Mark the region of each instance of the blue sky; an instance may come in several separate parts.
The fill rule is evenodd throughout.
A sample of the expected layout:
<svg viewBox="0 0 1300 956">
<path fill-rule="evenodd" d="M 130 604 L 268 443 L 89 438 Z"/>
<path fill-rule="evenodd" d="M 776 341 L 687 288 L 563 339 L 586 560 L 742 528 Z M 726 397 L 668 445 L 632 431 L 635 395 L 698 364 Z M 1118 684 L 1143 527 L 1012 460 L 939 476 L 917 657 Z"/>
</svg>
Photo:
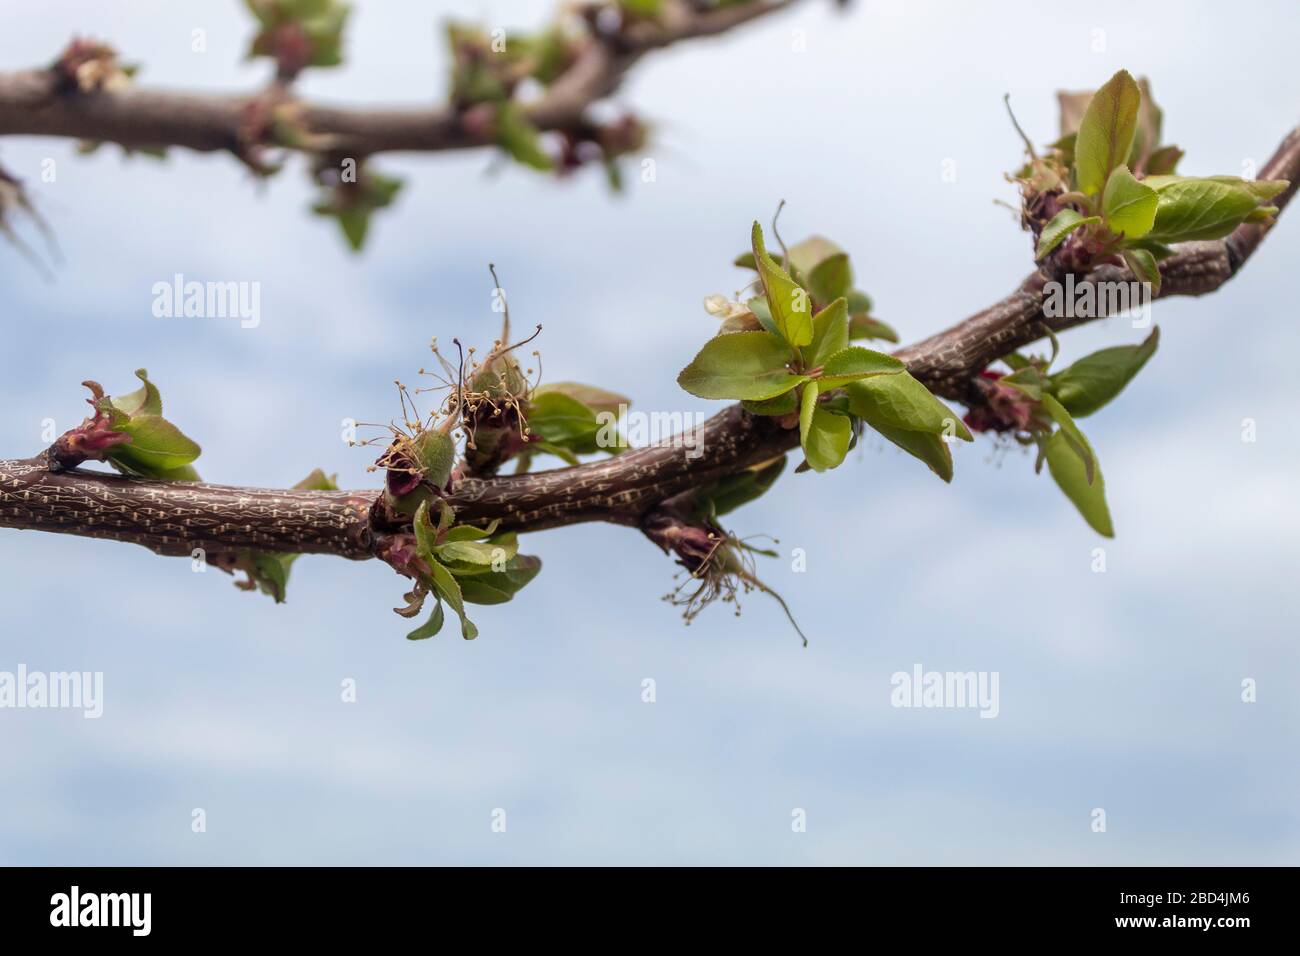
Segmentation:
<svg viewBox="0 0 1300 956">
<path fill-rule="evenodd" d="M 544 572 L 516 603 L 477 612 L 482 637 L 409 643 L 392 608 L 404 588 L 385 566 L 306 556 L 296 565 L 286 605 L 236 591 L 224 576 L 120 544 L 0 531 L 0 668 L 104 671 L 104 716 L 0 709 L 7 778 L 0 801 L 0 862 L 29 864 L 210 863 L 1012 863 L 1300 863 L 1296 572 L 1300 565 L 1293 274 L 1300 228 L 1286 216 L 1242 274 L 1215 296 L 1156 303 L 1161 350 L 1121 399 L 1085 423 L 1104 468 L 1118 538 L 1102 543 L 1028 459 L 983 441 L 959 449 L 952 486 L 874 440 L 831 475 L 786 475 L 766 498 L 732 516 L 737 533 L 775 535 L 783 556 L 761 569 L 791 604 L 812 642 L 803 650 L 774 604 L 754 594 L 739 618 L 715 607 L 688 628 L 660 597 L 672 587 L 672 563 L 629 530 L 590 524 L 526 537 Z M 1149 76 L 1188 173 L 1237 173 L 1264 160 L 1296 119 L 1293 8 L 1279 1 L 1229 17 L 1215 4 L 1021 3 L 983 6 L 892 0 L 841 13 L 815 2 L 733 35 L 648 58 L 617 98 L 657 123 L 656 179 L 613 199 L 595 172 L 561 184 L 514 167 L 493 175 L 487 154 L 380 157 L 378 167 L 409 180 L 396 208 L 375 222 L 367 251 L 353 258 L 329 226 L 304 213 L 312 192 L 298 165 L 260 189 L 229 157 L 175 153 L 166 161 L 76 156 L 69 142 L 0 140 L 0 163 L 29 180 L 67 259 L 52 284 L 0 249 L 0 305 L 5 325 L 0 456 L 39 451 L 42 421 L 79 422 L 86 377 L 121 392 L 147 366 L 177 422 L 205 448 L 198 466 L 209 481 L 285 487 L 318 465 L 363 488 L 370 457 L 339 440 L 341 419 L 384 420 L 396 414 L 391 380 L 414 377 L 430 337 L 492 340 L 488 261 L 496 262 L 519 329 L 541 322 L 545 375 L 618 388 L 645 410 L 712 411 L 673 382 L 712 328 L 700 299 L 746 281 L 728 263 L 783 198 L 786 239 L 821 232 L 851 251 L 861 283 L 909 342 L 943 328 L 1005 294 L 1030 268 L 1029 241 L 995 199 L 1015 199 L 1001 175 L 1020 158 L 1000 97 L 1010 91 L 1020 122 L 1038 142 L 1055 138 L 1055 89 L 1094 87 L 1122 67 Z M 216 90 L 253 88 L 265 68 L 240 61 L 250 30 L 239 3 L 116 2 L 8 7 L 0 15 L 0 68 L 45 63 L 74 32 L 107 38 L 145 66 L 142 83 Z M 304 77 L 308 95 L 344 103 L 427 102 L 445 90 L 436 20 L 451 12 L 510 27 L 539 23 L 551 3 L 360 3 L 349 34 L 347 67 Z M 151 317 L 151 286 L 174 275 L 262 283 L 262 324 Z M 998 671 L 1001 714 L 891 708 L 890 675 L 918 664 L 937 671 Z M 1118 318 L 1064 336 L 1064 360 L 1143 335 Z M 1244 678 L 1258 681 L 1257 703 L 1240 701 Z M 192 809 L 205 809 L 208 832 L 191 833 Z M 207 30 L 207 53 L 191 52 L 193 29 Z M 1092 809 L 1106 809 L 1107 832 L 1091 832 Z M 1240 441 L 1244 418 L 1257 421 L 1257 442 Z M 39 182 L 42 160 L 55 160 L 56 182 Z M 807 832 L 791 832 L 793 809 L 806 810 Z M 1091 571 L 1096 547 L 1106 547 L 1106 573 Z M 356 681 L 357 702 L 339 700 L 345 679 Z"/>
</svg>

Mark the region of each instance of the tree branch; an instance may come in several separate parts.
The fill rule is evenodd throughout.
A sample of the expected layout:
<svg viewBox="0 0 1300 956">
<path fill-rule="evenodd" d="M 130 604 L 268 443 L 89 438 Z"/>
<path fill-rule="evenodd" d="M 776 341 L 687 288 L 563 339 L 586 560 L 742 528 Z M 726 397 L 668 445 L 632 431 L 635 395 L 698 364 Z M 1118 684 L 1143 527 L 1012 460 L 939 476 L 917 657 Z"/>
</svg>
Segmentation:
<svg viewBox="0 0 1300 956">
<path fill-rule="evenodd" d="M 57 70 L 48 68 L 0 73 L 0 135 L 38 135 L 111 142 L 127 147 L 182 147 L 206 152 L 227 150 L 240 155 L 250 110 L 264 94 L 218 95 L 129 87 L 117 92 L 82 93 L 67 90 Z M 573 64 L 540 98 L 525 107 L 525 116 L 541 130 L 564 130 L 582 122 L 590 105 L 616 91 L 630 68 L 646 53 L 696 38 L 714 36 L 786 8 L 799 0 L 756 0 L 750 3 L 702 11 L 680 2 L 667 4 L 661 21 L 632 21 L 617 35 L 592 34 Z M 463 114 L 450 107 L 395 108 L 357 108 L 308 103 L 290 98 L 282 101 L 300 106 L 303 123 L 315 149 L 343 156 L 362 157 L 389 151 L 439 151 L 492 145 L 491 130 L 463 122 Z"/>
<path fill-rule="evenodd" d="M 381 527 L 373 518 L 377 491 L 322 492 L 280 491 L 123 477 L 81 470 L 53 471 L 46 453 L 31 459 L 0 462 L 0 527 L 43 530 L 138 543 L 166 555 L 190 554 L 197 546 L 211 552 L 245 549 L 332 554 L 350 558 L 374 557 L 395 529 Z M 603 461 L 525 475 L 454 480 L 448 499 L 459 522 L 479 524 L 500 518 L 503 528 L 528 531 L 593 520 L 644 528 L 659 545 L 666 542 L 664 525 L 678 519 L 669 499 L 796 448 L 799 433 L 771 417 L 753 416 L 734 404 L 707 421 L 697 435 L 631 451 Z M 1043 313 L 1043 288 L 1050 277 L 1041 271 L 1029 276 L 1010 296 L 949 329 L 893 353 L 935 393 L 975 406 L 982 402 L 978 375 L 989 363 L 1047 334 L 1093 320 L 1089 318 L 1048 319 Z M 1162 296 L 1208 294 L 1232 278 L 1259 246 L 1269 227 L 1245 224 L 1221 241 L 1187 243 L 1162 263 Z M 1281 209 L 1288 204 L 1300 179 L 1300 128 L 1289 134 L 1259 175 L 1290 180 L 1293 186 L 1273 201 Z M 1135 281 L 1127 271 L 1102 266 L 1076 282 Z"/>
<path fill-rule="evenodd" d="M 1059 332 L 1107 315 L 1047 317 L 1043 311 L 1045 283 L 1057 277 L 1039 270 L 1026 277 L 1012 294 L 953 327 L 893 354 L 908 363 L 909 371 L 939 395 L 963 402 L 978 401 L 978 393 L 972 393 L 977 373 L 995 360 L 1045 336 L 1047 331 Z M 1180 245 L 1177 253 L 1159 264 L 1162 280 L 1158 297 L 1203 295 L 1215 291 L 1235 275 L 1273 227 L 1247 223 L 1222 240 L 1191 242 Z M 1259 179 L 1287 179 L 1292 184 L 1270 202 L 1284 211 L 1300 184 L 1300 127 L 1291 131 L 1259 173 Z M 1130 271 L 1113 266 L 1102 266 L 1075 280 L 1077 289 L 1089 284 L 1138 281 Z M 1107 301 L 1103 295 L 1095 301 Z"/>
</svg>

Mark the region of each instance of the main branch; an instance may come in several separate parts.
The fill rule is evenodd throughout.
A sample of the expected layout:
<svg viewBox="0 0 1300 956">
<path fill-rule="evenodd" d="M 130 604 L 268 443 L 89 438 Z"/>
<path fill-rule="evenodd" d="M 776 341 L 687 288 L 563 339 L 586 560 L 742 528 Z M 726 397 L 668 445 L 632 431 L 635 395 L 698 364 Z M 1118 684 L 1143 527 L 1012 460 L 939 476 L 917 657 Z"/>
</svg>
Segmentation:
<svg viewBox="0 0 1300 956">
<path fill-rule="evenodd" d="M 375 556 L 390 532 L 375 520 L 376 491 L 321 492 L 264 490 L 186 482 L 163 482 L 53 466 L 46 452 L 34 458 L 0 462 L 0 527 L 42 530 L 138 543 L 162 554 L 190 554 L 195 548 L 227 552 L 241 549 L 332 554 L 349 558 Z M 478 524 L 499 518 L 505 528 L 528 531 L 593 520 L 644 528 L 658 544 L 681 496 L 744 468 L 780 456 L 798 445 L 798 430 L 732 405 L 710 419 L 689 442 L 671 441 L 631 451 L 603 461 L 525 475 L 455 480 L 448 498 L 459 521 Z M 937 394 L 977 407 L 983 400 L 979 372 L 994 361 L 1031 342 L 1091 319 L 1046 317 L 1043 311 L 1044 287 L 1053 277 L 1040 270 L 1029 276 L 1006 298 L 947 330 L 894 352 L 915 376 Z M 1161 297 L 1211 293 L 1232 278 L 1260 245 L 1269 226 L 1243 225 L 1223 240 L 1188 243 L 1161 264 Z M 1300 182 L 1300 129 L 1291 132 L 1260 172 L 1260 178 L 1289 179 L 1293 185 L 1273 202 L 1285 209 Z M 1077 284 L 1134 280 L 1126 271 L 1106 265 L 1077 280 Z"/>
</svg>

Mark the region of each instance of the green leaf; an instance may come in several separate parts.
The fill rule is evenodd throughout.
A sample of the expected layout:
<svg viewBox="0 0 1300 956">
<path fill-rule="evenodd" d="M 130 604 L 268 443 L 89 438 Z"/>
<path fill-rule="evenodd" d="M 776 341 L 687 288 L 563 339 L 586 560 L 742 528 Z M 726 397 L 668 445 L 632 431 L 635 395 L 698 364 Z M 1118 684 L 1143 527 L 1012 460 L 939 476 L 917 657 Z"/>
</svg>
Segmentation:
<svg viewBox="0 0 1300 956">
<path fill-rule="evenodd" d="M 1179 179 L 1161 184 L 1158 190 L 1158 203 L 1155 221 L 1149 237 L 1159 241 L 1171 243 L 1220 238 L 1229 234 L 1251 214 L 1277 181 L 1258 183 L 1229 179 Z"/>
<path fill-rule="evenodd" d="M 111 401 L 114 408 L 128 416 L 141 415 L 162 416 L 162 402 L 159 390 L 151 383 L 146 369 L 139 369 L 134 373 L 143 383 L 142 388 L 123 396 L 113 397 Z"/>
<path fill-rule="evenodd" d="M 698 498 L 703 508 L 703 518 L 716 519 L 759 497 L 767 491 L 784 470 L 787 458 L 783 455 L 768 462 L 752 466 L 739 473 L 726 477 L 700 491 Z"/>
<path fill-rule="evenodd" d="M 558 390 L 535 395 L 528 403 L 526 413 L 529 431 L 551 445 L 567 449 L 578 454 L 598 451 L 597 438 L 601 427 L 593 410 L 583 403 Z"/>
<path fill-rule="evenodd" d="M 846 295 L 852 290 L 853 275 L 848 255 L 842 251 L 831 255 L 819 263 L 809 271 L 803 273 L 807 278 L 810 291 L 817 302 L 824 304 Z"/>
<path fill-rule="evenodd" d="M 1040 406 L 1059 425 L 1059 432 L 1082 460 L 1086 481 L 1091 485 L 1097 473 L 1097 465 L 1089 444 L 1066 409 L 1052 395 L 1044 394 L 1040 401 Z"/>
<path fill-rule="evenodd" d="M 939 400 L 921 383 L 905 371 L 894 375 L 881 375 L 850 383 L 844 387 L 850 399 L 849 409 L 851 413 L 877 428 L 881 426 L 938 435 L 955 435 L 965 441 L 973 441 L 972 436 L 960 417 Z"/>
<path fill-rule="evenodd" d="M 879 339 L 895 343 L 901 341 L 898 333 L 890 325 L 864 314 L 852 315 L 849 330 L 849 340 L 866 339 Z"/>
<path fill-rule="evenodd" d="M 1141 99 L 1135 130 L 1135 135 L 1126 164 L 1133 169 L 1139 168 L 1139 164 L 1158 146 L 1161 135 L 1163 115 L 1159 107 L 1155 104 L 1148 81 L 1144 76 L 1137 80 Z M 1144 163 L 1141 168 L 1146 168 Z"/>
<path fill-rule="evenodd" d="M 787 259 L 792 277 L 807 279 L 816 268 L 834 256 L 843 254 L 842 249 L 836 244 L 821 236 L 812 236 L 789 247 L 787 251 Z M 826 302 L 839 296 L 831 296 Z"/>
<path fill-rule="evenodd" d="M 339 210 L 337 214 L 338 223 L 352 251 L 359 252 L 363 248 L 368 231 L 371 213 L 369 208 L 358 206 Z"/>
<path fill-rule="evenodd" d="M 1161 283 L 1161 275 L 1156 258 L 1151 252 L 1143 248 L 1128 248 L 1121 250 L 1121 254 L 1127 266 L 1140 281 L 1148 283 L 1151 287 L 1152 297 L 1159 294 Z"/>
<path fill-rule="evenodd" d="M 174 471 L 190 464 L 200 455 L 201 449 L 170 422 L 156 415 L 146 414 L 133 416 L 115 422 L 113 427 L 131 437 L 130 443 L 113 447 L 105 453 L 111 463 L 129 474 L 158 478 L 162 473 Z"/>
<path fill-rule="evenodd" d="M 746 306 L 757 319 L 762 329 L 774 335 L 781 336 L 766 299 L 760 295 L 747 301 Z"/>
<path fill-rule="evenodd" d="M 623 395 L 593 386 L 571 382 L 554 382 L 538 386 L 532 393 L 534 400 L 539 396 L 551 393 L 562 394 L 586 406 L 594 412 L 606 411 L 617 415 L 621 406 L 630 406 L 631 400 Z"/>
<path fill-rule="evenodd" d="M 444 623 L 444 613 L 441 600 L 437 600 L 434 609 L 426 623 L 406 635 L 408 640 L 416 641 L 430 638 L 438 634 Z"/>
<path fill-rule="evenodd" d="M 446 540 L 434 549 L 435 556 L 444 564 L 457 563 L 491 566 L 495 562 L 500 563 L 508 561 L 516 555 L 518 549 L 517 536 L 512 534 L 493 541 L 480 541 Z"/>
<path fill-rule="evenodd" d="M 827 390 L 869 377 L 896 375 L 905 371 L 905 364 L 892 356 L 860 346 L 850 346 L 835 353 L 825 361 L 822 374 L 818 380 L 822 390 Z"/>
<path fill-rule="evenodd" d="M 1068 167 L 1072 167 L 1074 163 L 1074 149 L 1077 136 L 1077 132 L 1072 131 L 1050 144 L 1048 148 L 1055 150 L 1060 154 L 1059 159 Z"/>
<path fill-rule="evenodd" d="M 742 401 L 742 406 L 748 411 L 754 414 L 768 416 L 781 416 L 789 414 L 797 410 L 799 406 L 799 397 L 794 389 L 771 399 L 756 401 L 746 400 Z"/>
<path fill-rule="evenodd" d="M 834 354 L 846 348 L 849 340 L 849 325 L 847 300 L 840 296 L 813 316 L 813 337 L 806 354 L 807 367 L 814 368 L 823 364 Z"/>
<path fill-rule="evenodd" d="M 488 572 L 460 579 L 461 594 L 466 602 L 484 605 L 506 603 L 520 590 L 535 578 L 541 568 L 541 560 L 531 555 L 517 555 L 508 562 L 503 570 Z"/>
<path fill-rule="evenodd" d="M 806 376 L 791 373 L 786 366 L 795 358 L 792 351 L 780 337 L 767 332 L 755 331 L 725 334 L 709 340 L 694 359 L 678 376 L 678 384 L 688 392 L 700 398 L 762 400 L 776 397 L 808 380 Z"/>
<path fill-rule="evenodd" d="M 161 480 L 170 481 L 200 481 L 201 479 L 197 471 L 190 465 L 186 465 L 179 468 L 164 470 L 153 476 Z"/>
<path fill-rule="evenodd" d="M 537 129 L 527 119 L 521 110 L 508 100 L 498 104 L 496 116 L 496 141 L 510 156 L 520 163 L 540 171 L 550 171 L 554 165 L 551 157 L 542 150 Z"/>
<path fill-rule="evenodd" d="M 308 476 L 291 487 L 295 490 L 338 491 L 337 475 L 326 475 L 321 468 L 315 468 Z"/>
<path fill-rule="evenodd" d="M 806 440 L 807 434 L 811 427 L 812 418 L 817 406 L 817 402 L 820 392 L 817 381 L 813 381 L 806 384 L 801 392 L 799 425 L 800 429 L 801 443 Z"/>
<path fill-rule="evenodd" d="M 653 17 L 659 13 L 661 6 L 661 0 L 618 0 L 618 4 L 625 12 L 646 17 Z"/>
<path fill-rule="evenodd" d="M 275 23 L 275 9 L 273 5 L 265 0 L 244 0 L 244 5 L 263 26 L 269 26 Z"/>
<path fill-rule="evenodd" d="M 1167 174 L 1157 175 L 1149 174 L 1144 177 L 1142 182 L 1158 192 L 1176 183 L 1191 181 L 1192 177 L 1186 177 L 1179 175 Z"/>
<path fill-rule="evenodd" d="M 454 510 L 447 501 L 443 499 L 439 499 L 438 504 L 440 513 L 437 525 L 437 531 L 439 535 L 443 535 L 447 533 L 454 523 L 455 514 Z"/>
<path fill-rule="evenodd" d="M 1158 204 L 1158 195 L 1155 190 L 1138 181 L 1125 165 L 1120 165 L 1111 174 L 1106 184 L 1103 195 L 1103 208 L 1106 226 L 1113 233 L 1122 234 L 1128 238 L 1140 238 L 1150 231 L 1154 223 Z"/>
<path fill-rule="evenodd" d="M 811 308 L 808 293 L 801 287 L 767 254 L 760 225 L 756 220 L 753 224 L 751 238 L 754 257 L 758 267 L 758 272 L 773 320 L 781 337 L 793 347 L 801 347 L 810 344 L 813 335 Z"/>
<path fill-rule="evenodd" d="M 1013 387 L 1034 401 L 1040 401 L 1043 393 L 1044 383 L 1042 372 L 1038 366 L 1031 364 L 1026 364 L 998 380 L 999 384 Z"/>
<path fill-rule="evenodd" d="M 1091 527 L 1100 534 L 1107 537 L 1114 537 L 1113 526 L 1105 498 L 1104 479 L 1089 446 L 1088 452 L 1093 461 L 1094 479 L 1089 481 L 1084 461 L 1063 431 L 1057 430 L 1044 442 L 1044 454 L 1052 477 Z"/>
<path fill-rule="evenodd" d="M 272 597 L 276 603 L 284 603 L 286 595 L 287 582 L 292 565 L 299 555 L 295 554 L 261 553 L 249 553 L 250 577 L 262 592 Z"/>
<path fill-rule="evenodd" d="M 1036 260 L 1041 260 L 1062 242 L 1075 230 L 1087 224 L 1101 222 L 1100 216 L 1085 216 L 1071 208 L 1064 206 L 1048 223 L 1041 232 L 1035 254 Z"/>
<path fill-rule="evenodd" d="M 342 61 L 342 32 L 350 9 L 348 5 L 330 0 L 245 0 L 245 4 L 258 20 L 262 30 L 254 37 L 248 56 L 278 56 L 282 42 L 278 40 L 282 28 L 297 23 L 308 42 L 307 61 L 309 65 L 321 67 L 338 66 Z"/>
<path fill-rule="evenodd" d="M 313 205 L 312 210 L 315 215 L 335 218 L 352 251 L 358 252 L 363 248 L 373 212 L 391 205 L 404 182 L 396 178 L 383 176 L 368 169 L 362 168 L 358 182 L 328 188 L 323 198 Z"/>
<path fill-rule="evenodd" d="M 801 446 L 810 467 L 819 472 L 834 468 L 842 462 L 847 453 L 852 434 L 852 424 L 847 417 L 827 411 L 818 404 L 818 383 L 814 381 L 805 384 L 801 402 L 800 427 Z"/>
<path fill-rule="evenodd" d="M 938 434 L 900 429 L 880 424 L 873 424 L 872 427 L 884 437 L 902 449 L 920 460 L 945 482 L 951 482 L 953 475 L 953 460 L 948 443 Z"/>
<path fill-rule="evenodd" d="M 162 403 L 159 391 L 148 379 L 146 370 L 140 368 L 135 374 L 143 383 L 143 387 L 122 397 L 105 397 L 97 402 L 96 408 L 108 417 L 112 429 L 124 433 L 131 439 L 129 443 L 115 446 L 105 451 L 105 458 L 113 467 L 125 474 L 167 480 L 200 480 L 191 464 L 199 455 L 202 449 L 169 421 L 161 417 Z"/>
<path fill-rule="evenodd" d="M 1261 206 L 1251 211 L 1243 221 L 1244 223 L 1255 224 L 1272 224 L 1274 218 L 1280 210 L 1280 207 L 1273 205 Z"/>
<path fill-rule="evenodd" d="M 474 541 L 492 537 L 500 523 L 500 519 L 495 519 L 485 528 L 478 528 L 468 525 L 458 525 L 447 530 L 443 538 L 443 542 L 462 541 Z"/>
<path fill-rule="evenodd" d="M 1263 201 L 1271 199 L 1283 192 L 1290 184 L 1288 180 L 1246 180 L 1239 177 L 1223 175 L 1216 175 L 1207 178 L 1212 181 L 1221 183 L 1250 192 L 1256 199 Z"/>
<path fill-rule="evenodd" d="M 461 587 L 456 578 L 449 570 L 436 560 L 429 561 L 432 587 L 437 593 L 457 614 L 461 622 L 462 637 L 466 640 L 472 640 L 478 636 L 478 629 L 466 615 Z"/>
<path fill-rule="evenodd" d="M 1163 146 L 1156 150 L 1148 157 L 1144 166 L 1144 172 L 1148 175 L 1164 175 L 1173 174 L 1184 153 L 1178 146 Z"/>
<path fill-rule="evenodd" d="M 1067 368 L 1049 377 L 1052 392 L 1060 403 L 1074 417 L 1084 417 L 1097 411 L 1117 396 L 1141 369 L 1157 350 L 1160 332 L 1155 328 L 1141 345 L 1112 347 L 1095 352 L 1077 361 Z"/>
<path fill-rule="evenodd" d="M 428 515 L 428 504 L 426 500 L 419 504 L 413 518 L 413 530 L 416 540 L 416 549 L 418 554 L 428 560 L 432 560 L 433 550 L 437 543 L 436 536 L 436 531 Z"/>
<path fill-rule="evenodd" d="M 519 459 L 521 463 L 526 463 L 534 454 L 551 454 L 563 460 L 567 465 L 575 466 L 581 463 L 579 458 L 571 451 L 563 446 L 543 441 L 530 442 L 524 451 L 520 453 Z M 526 472 L 526 466 L 520 473 Z"/>
<path fill-rule="evenodd" d="M 853 290 L 846 294 L 850 316 L 855 318 L 859 316 L 865 317 L 873 310 L 873 303 L 870 296 L 860 290 Z"/>
<path fill-rule="evenodd" d="M 1151 253 L 1156 262 L 1162 261 L 1172 255 L 1175 251 L 1172 247 L 1153 239 L 1148 236 L 1141 239 L 1125 241 L 1122 245 L 1121 249 L 1139 249 Z"/>
<path fill-rule="evenodd" d="M 1075 144 L 1075 168 L 1078 188 L 1088 196 L 1102 191 L 1112 170 L 1126 161 L 1133 144 L 1141 100 L 1141 94 L 1138 85 L 1126 70 L 1120 70 L 1093 96 L 1080 124 Z"/>
<path fill-rule="evenodd" d="M 1012 352 L 1002 357 L 1001 361 L 1014 371 L 1018 371 L 1030 367 L 1031 364 L 1028 358 L 1018 352 Z"/>
</svg>

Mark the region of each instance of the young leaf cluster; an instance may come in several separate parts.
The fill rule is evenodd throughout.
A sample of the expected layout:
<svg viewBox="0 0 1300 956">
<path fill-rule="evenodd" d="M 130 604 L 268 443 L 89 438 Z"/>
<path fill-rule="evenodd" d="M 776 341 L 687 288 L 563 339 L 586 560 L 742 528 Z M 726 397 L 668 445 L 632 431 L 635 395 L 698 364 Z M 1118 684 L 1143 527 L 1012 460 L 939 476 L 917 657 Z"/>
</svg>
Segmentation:
<svg viewBox="0 0 1300 956">
<path fill-rule="evenodd" d="M 250 43 L 248 58 L 268 57 L 276 60 L 279 77 L 290 80 L 307 67 L 334 67 L 342 64 L 342 33 L 351 8 L 340 0 L 245 0 L 245 5 L 257 20 L 259 30 Z"/>
<path fill-rule="evenodd" d="M 892 329 L 870 317 L 870 299 L 855 288 L 849 256 L 828 240 L 813 238 L 788 249 L 779 263 L 768 253 L 760 224 L 752 224 L 751 250 L 736 263 L 755 270 L 761 294 L 742 305 L 713 296 L 705 307 L 724 320 L 721 328 L 677 378 L 687 392 L 702 398 L 739 400 L 754 414 L 790 419 L 798 425 L 806 466 L 815 471 L 831 470 L 842 462 L 865 424 L 922 461 L 947 482 L 953 474 L 948 438 L 972 439 L 962 420 L 912 377 L 897 358 L 849 342 L 855 338 L 898 339 Z"/>
<path fill-rule="evenodd" d="M 1175 173 L 1183 152 L 1175 146 L 1160 146 L 1162 114 L 1151 98 L 1149 87 L 1122 69 L 1090 97 L 1073 130 L 1081 94 L 1062 95 L 1063 134 L 1045 158 L 1034 157 L 1017 177 L 1025 187 L 1027 219 L 1031 208 L 1040 208 L 1042 194 L 1052 194 L 1055 213 L 1040 229 L 1034 258 L 1042 260 L 1069 241 L 1073 254 L 1067 261 L 1082 268 L 1108 261 L 1120 261 L 1158 294 L 1160 285 L 1159 262 L 1173 253 L 1171 246 L 1181 242 L 1222 238 L 1244 223 L 1270 223 L 1277 208 L 1263 204 L 1289 186 L 1284 180 L 1246 180 L 1231 176 L 1187 177 Z"/>
<path fill-rule="evenodd" d="M 143 368 L 134 373 L 142 384 L 139 389 L 121 396 L 101 395 L 92 401 L 97 417 L 87 425 L 110 436 L 104 444 L 103 459 L 123 474 L 166 481 L 200 481 L 200 476 L 192 464 L 200 455 L 201 448 L 163 415 L 162 395 Z M 248 578 L 235 583 L 243 590 L 260 590 L 279 603 L 284 602 L 290 569 L 299 555 L 290 553 L 273 553 L 244 550 L 232 553 L 210 555 L 210 563 L 229 572 L 244 571 Z M 311 474 L 293 486 L 294 490 L 337 490 L 335 478 L 316 468 Z"/>
<path fill-rule="evenodd" d="M 467 615 L 465 603 L 490 605 L 507 602 L 536 576 L 542 566 L 539 558 L 518 553 L 517 535 L 513 532 L 497 533 L 498 520 L 484 528 L 454 524 L 454 510 L 445 502 L 439 502 L 439 519 L 436 524 L 431 520 L 428 503 L 421 503 L 413 522 L 416 560 L 410 564 L 417 582 L 407 598 L 410 603 L 397 612 L 406 617 L 416 617 L 430 594 L 436 601 L 428 621 L 407 635 L 409 640 L 421 640 L 437 635 L 444 623 L 444 601 L 459 618 L 463 639 L 470 640 L 478 636 L 478 629 Z"/>
</svg>

